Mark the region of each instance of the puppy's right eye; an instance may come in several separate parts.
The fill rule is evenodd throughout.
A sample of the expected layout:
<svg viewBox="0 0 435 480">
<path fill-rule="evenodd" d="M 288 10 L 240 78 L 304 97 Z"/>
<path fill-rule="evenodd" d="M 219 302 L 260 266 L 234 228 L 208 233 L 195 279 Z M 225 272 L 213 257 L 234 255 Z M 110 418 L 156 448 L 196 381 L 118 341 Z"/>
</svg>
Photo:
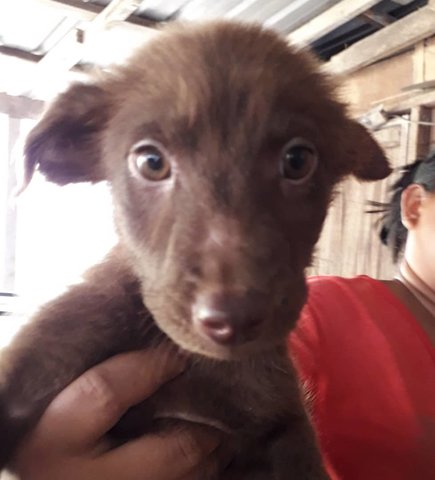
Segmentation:
<svg viewBox="0 0 435 480">
<path fill-rule="evenodd" d="M 151 181 L 161 181 L 169 178 L 171 171 L 171 164 L 164 154 L 154 145 L 150 144 L 143 144 L 136 147 L 131 151 L 129 160 L 138 173 L 144 178 Z"/>
<path fill-rule="evenodd" d="M 313 144 L 302 138 L 294 138 L 284 147 L 281 159 L 280 168 L 280 172 L 283 177 L 294 184 L 301 184 L 307 181 L 313 173 L 318 164 L 318 156 L 317 151 Z"/>
</svg>

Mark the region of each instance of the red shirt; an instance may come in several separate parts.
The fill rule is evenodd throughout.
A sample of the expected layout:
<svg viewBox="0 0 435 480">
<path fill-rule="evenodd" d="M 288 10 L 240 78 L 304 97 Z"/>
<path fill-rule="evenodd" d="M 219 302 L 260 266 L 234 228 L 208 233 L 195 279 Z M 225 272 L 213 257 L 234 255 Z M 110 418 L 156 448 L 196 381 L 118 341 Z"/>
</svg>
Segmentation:
<svg viewBox="0 0 435 480">
<path fill-rule="evenodd" d="M 317 430 L 324 459 L 332 478 L 350 480 L 435 480 L 435 349 L 428 337 L 409 311 L 389 290 L 382 282 L 364 276 L 351 279 L 332 277 L 314 277 L 309 280 L 309 298 L 296 329 L 290 340 L 292 354 L 299 372 L 302 385 L 306 387 L 313 420 Z"/>
</svg>

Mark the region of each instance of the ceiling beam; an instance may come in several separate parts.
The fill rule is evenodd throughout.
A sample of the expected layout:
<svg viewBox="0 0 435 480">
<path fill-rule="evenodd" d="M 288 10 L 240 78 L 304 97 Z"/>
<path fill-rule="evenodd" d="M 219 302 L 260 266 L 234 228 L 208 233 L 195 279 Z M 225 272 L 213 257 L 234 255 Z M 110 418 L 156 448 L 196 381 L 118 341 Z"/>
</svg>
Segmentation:
<svg viewBox="0 0 435 480">
<path fill-rule="evenodd" d="M 112 22 L 124 21 L 128 19 L 139 7 L 143 2 L 140 0 L 111 0 L 108 4 L 94 19 L 92 23 L 95 25 L 101 25 L 104 29 L 104 27 Z"/>
<path fill-rule="evenodd" d="M 390 25 L 359 41 L 340 53 L 334 56 L 325 65 L 326 71 L 335 74 L 348 74 L 366 66 L 410 48 L 418 42 L 435 34 L 435 0 L 430 0 L 428 5 L 406 16 Z"/>
<path fill-rule="evenodd" d="M 0 54 L 5 56 L 14 57 L 20 60 L 30 62 L 36 63 L 43 59 L 41 55 L 36 54 L 23 50 L 17 48 L 4 45 L 0 45 Z"/>
<path fill-rule="evenodd" d="M 390 114 L 402 113 L 410 110 L 415 107 L 425 106 L 426 107 L 435 105 L 435 90 L 428 90 L 430 91 L 419 93 L 414 93 L 407 95 L 402 99 L 392 99 L 388 101 L 381 102 L 383 109 Z"/>
<path fill-rule="evenodd" d="M 349 21 L 368 10 L 381 1 L 379 0 L 342 0 L 327 10 L 289 34 L 288 38 L 290 42 L 297 44 L 307 45 L 327 34 Z"/>
</svg>

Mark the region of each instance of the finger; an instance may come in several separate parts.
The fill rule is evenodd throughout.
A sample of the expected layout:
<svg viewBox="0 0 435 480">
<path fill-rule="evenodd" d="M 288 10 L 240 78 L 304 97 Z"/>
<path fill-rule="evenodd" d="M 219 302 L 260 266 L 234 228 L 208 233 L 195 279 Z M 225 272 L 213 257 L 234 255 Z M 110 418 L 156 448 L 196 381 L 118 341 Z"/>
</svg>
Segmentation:
<svg viewBox="0 0 435 480">
<path fill-rule="evenodd" d="M 217 472 L 222 472 L 222 463 L 217 453 L 215 449 L 207 458 L 194 468 L 187 474 L 181 478 L 176 480 L 202 480 L 207 479 L 216 478 Z"/>
<path fill-rule="evenodd" d="M 222 437 L 216 430 L 201 426 L 189 426 L 189 428 L 184 428 L 168 434 L 157 434 L 147 435 L 103 455 L 99 459 L 97 468 L 106 474 L 105 478 L 110 479 L 127 478 L 131 480 L 143 480 L 149 478 L 156 480 L 172 480 L 179 479 L 188 474 L 203 461 L 218 447 Z"/>
<path fill-rule="evenodd" d="M 84 448 L 94 443 L 100 438 L 115 424 L 128 408 L 146 399 L 164 383 L 174 377 L 182 371 L 185 365 L 184 359 L 169 351 L 167 347 L 147 351 L 133 352 L 116 356 L 100 364 L 86 372 L 56 397 L 42 418 L 38 427 L 39 438 L 43 442 L 50 442 L 52 445 L 71 448 Z"/>
</svg>

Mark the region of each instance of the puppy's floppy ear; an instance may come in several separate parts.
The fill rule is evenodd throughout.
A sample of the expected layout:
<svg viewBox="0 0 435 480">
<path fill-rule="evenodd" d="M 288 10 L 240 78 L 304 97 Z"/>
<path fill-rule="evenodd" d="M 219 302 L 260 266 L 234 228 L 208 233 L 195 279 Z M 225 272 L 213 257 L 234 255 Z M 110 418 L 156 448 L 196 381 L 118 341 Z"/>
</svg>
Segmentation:
<svg viewBox="0 0 435 480">
<path fill-rule="evenodd" d="M 351 173 L 360 179 L 368 181 L 386 178 L 392 171 L 384 152 L 368 131 L 359 123 L 350 119 L 346 126 L 345 133 L 345 140 L 347 144 L 347 155 L 352 158 Z"/>
<path fill-rule="evenodd" d="M 39 122 L 28 135 L 24 149 L 24 188 L 30 181 L 34 172 L 38 168 L 47 179 L 61 185 L 73 182 L 79 182 L 84 181 L 97 182 L 105 179 L 104 169 L 101 160 L 101 135 L 108 118 L 109 103 L 106 98 L 106 93 L 97 85 L 74 84 L 65 93 L 61 94 L 47 110 Z"/>
</svg>

